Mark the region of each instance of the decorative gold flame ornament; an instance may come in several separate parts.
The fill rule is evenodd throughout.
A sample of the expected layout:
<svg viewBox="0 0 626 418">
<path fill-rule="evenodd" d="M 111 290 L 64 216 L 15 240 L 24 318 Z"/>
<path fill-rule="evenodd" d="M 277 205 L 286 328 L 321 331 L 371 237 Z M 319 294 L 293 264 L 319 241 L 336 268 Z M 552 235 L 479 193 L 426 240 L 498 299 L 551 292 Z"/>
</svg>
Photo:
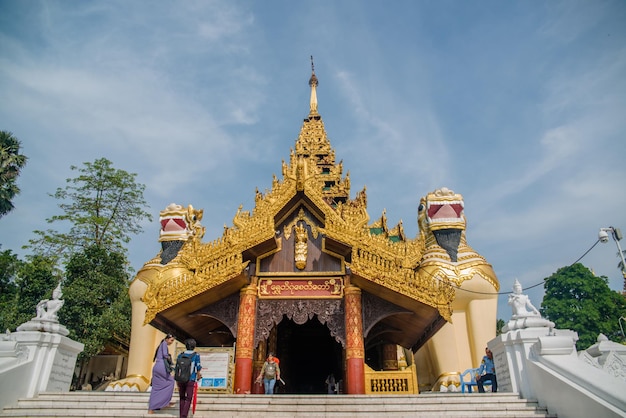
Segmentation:
<svg viewBox="0 0 626 418">
<path fill-rule="evenodd" d="M 307 240 L 308 240 L 306 227 L 301 224 L 297 224 L 295 227 L 295 245 L 294 249 L 295 257 L 295 262 L 296 266 L 299 270 L 303 270 L 306 266 L 307 260 Z"/>
</svg>

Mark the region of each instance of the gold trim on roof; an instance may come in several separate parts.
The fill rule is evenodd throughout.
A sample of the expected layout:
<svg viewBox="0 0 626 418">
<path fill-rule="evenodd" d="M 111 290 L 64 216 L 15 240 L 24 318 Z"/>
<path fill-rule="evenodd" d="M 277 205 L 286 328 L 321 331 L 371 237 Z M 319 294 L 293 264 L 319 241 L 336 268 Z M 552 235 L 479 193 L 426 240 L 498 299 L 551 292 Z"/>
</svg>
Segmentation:
<svg viewBox="0 0 626 418">
<path fill-rule="evenodd" d="M 381 231 L 385 234 L 387 234 L 388 230 L 387 223 L 386 208 L 384 208 L 381 217 L 376 221 L 374 222 L 369 226 L 370 230 L 373 229 L 381 229 Z"/>
<path fill-rule="evenodd" d="M 315 223 L 307 216 L 302 208 L 301 208 L 298 213 L 297 217 L 292 220 L 289 224 L 285 225 L 283 229 L 285 238 L 287 240 L 290 238 L 292 229 L 295 228 L 298 222 L 302 222 L 310 227 L 312 236 L 316 239 L 319 235 L 319 231 Z"/>
<path fill-rule="evenodd" d="M 400 240 L 405 241 L 406 237 L 404 232 L 402 220 L 400 220 L 398 224 L 389 231 L 388 236 L 393 237 L 398 237 Z"/>
<path fill-rule="evenodd" d="M 349 265 L 353 274 L 436 309 L 445 320 L 451 320 L 451 303 L 455 296 L 454 287 L 478 274 L 498 289 L 499 284 L 489 265 L 465 243 L 465 219 L 462 213 L 463 197 L 443 187 L 423 197 L 420 206 L 431 210 L 421 211 L 418 220 L 420 234 L 414 239 L 406 239 L 401 220 L 395 228 L 388 230 L 385 210 L 379 220 L 368 227 L 367 196 L 365 187 L 350 200 L 350 182 L 349 173 L 343 178 L 343 163 L 335 163 L 335 153 L 326 134 L 323 122 L 317 111 L 317 79 L 313 73 L 311 80 L 311 111 L 303 123 L 288 162 L 282 161 L 282 180 L 273 174 L 270 190 L 256 191 L 254 208 L 249 211 L 240 206 L 233 219 L 231 227 L 224 226 L 223 236 L 209 243 L 201 243 L 202 231 L 192 220 L 188 226 L 192 232 L 174 259 L 163 267 L 159 256 L 144 265 L 136 277 L 149 285 L 143 300 L 147 304 L 146 323 L 150 322 L 158 313 L 187 299 L 207 291 L 243 273 L 249 262 L 243 259 L 243 252 L 274 239 L 279 252 L 281 243 L 276 233 L 288 215 L 285 211 L 287 204 L 295 205 L 287 213 L 300 209 L 296 217 L 283 227 L 285 239 L 289 239 L 292 229 L 301 222 L 309 226 L 313 236 L 323 235 L 325 239 L 340 243 L 351 252 Z M 451 261 L 450 255 L 438 245 L 433 232 L 457 229 L 461 235 L 457 261 Z M 385 233 L 376 235 L 369 231 L 380 227 Z M 301 207 L 306 207 L 316 219 L 309 218 Z M 277 276 L 287 272 L 271 272 Z M 314 275 L 322 272 L 301 272 Z M 434 213 L 440 206 L 441 212 Z"/>
</svg>

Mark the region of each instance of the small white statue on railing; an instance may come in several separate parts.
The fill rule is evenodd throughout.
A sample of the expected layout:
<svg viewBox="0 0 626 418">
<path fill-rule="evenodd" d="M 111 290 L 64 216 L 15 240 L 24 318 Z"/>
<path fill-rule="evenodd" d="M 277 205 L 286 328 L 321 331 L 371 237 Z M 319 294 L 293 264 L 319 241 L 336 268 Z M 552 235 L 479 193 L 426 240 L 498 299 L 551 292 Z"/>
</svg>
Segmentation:
<svg viewBox="0 0 626 418">
<path fill-rule="evenodd" d="M 513 294 L 510 294 L 508 300 L 508 304 L 512 306 L 513 313 L 512 318 L 515 319 L 525 317 L 539 317 L 540 315 L 539 311 L 532 305 L 528 296 L 522 293 L 522 287 L 518 280 L 516 279 L 513 286 Z M 526 309 L 529 308 L 530 310 Z"/>
<path fill-rule="evenodd" d="M 554 323 L 542 317 L 538 310 L 530 301 L 529 297 L 522 293 L 522 287 L 518 280 L 516 279 L 513 286 L 513 294 L 509 294 L 508 303 L 512 308 L 512 317 L 502 329 L 503 333 L 517 329 L 543 327 L 550 329 L 554 327 Z"/>
<path fill-rule="evenodd" d="M 59 323 L 57 313 L 64 304 L 64 300 L 61 299 L 62 295 L 60 282 L 53 292 L 52 299 L 46 299 L 42 300 L 37 304 L 36 309 L 37 315 L 29 321 L 24 323 L 17 327 L 17 331 L 34 331 L 55 333 L 67 336 L 69 332 L 66 327 L 65 327 Z"/>
<path fill-rule="evenodd" d="M 58 321 L 57 313 L 64 304 L 64 300 L 59 299 L 62 297 L 61 284 L 59 283 L 52 293 L 52 299 L 46 299 L 42 300 L 38 303 L 36 308 L 37 314 L 36 318 L 38 319 L 54 321 Z"/>
</svg>

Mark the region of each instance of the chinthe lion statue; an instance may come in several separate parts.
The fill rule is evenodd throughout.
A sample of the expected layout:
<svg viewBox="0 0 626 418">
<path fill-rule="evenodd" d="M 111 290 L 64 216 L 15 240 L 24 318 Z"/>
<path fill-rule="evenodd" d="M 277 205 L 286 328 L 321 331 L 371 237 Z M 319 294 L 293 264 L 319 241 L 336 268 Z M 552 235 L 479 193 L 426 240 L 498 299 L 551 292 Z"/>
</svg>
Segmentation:
<svg viewBox="0 0 626 418">
<path fill-rule="evenodd" d="M 456 295 L 452 305 L 452 321 L 444 325 L 415 355 L 420 382 L 429 382 L 434 390 L 454 384 L 458 387 L 459 379 L 458 373 L 468 368 L 478 366 L 483 355 L 486 343 L 496 336 L 497 295 L 500 285 L 491 265 L 466 243 L 466 225 L 463 197 L 446 188 L 440 188 L 421 198 L 418 210 L 418 224 L 425 249 L 419 265 L 419 274 L 442 279 L 447 278 L 456 289 Z M 459 347 L 469 347 L 469 351 L 462 351 Z"/>
</svg>

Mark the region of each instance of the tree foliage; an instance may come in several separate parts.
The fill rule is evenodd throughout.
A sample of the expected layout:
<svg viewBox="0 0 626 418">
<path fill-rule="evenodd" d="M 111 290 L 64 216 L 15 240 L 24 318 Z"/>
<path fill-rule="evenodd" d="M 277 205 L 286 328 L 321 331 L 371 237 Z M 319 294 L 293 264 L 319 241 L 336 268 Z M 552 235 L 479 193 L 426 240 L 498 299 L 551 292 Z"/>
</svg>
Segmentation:
<svg viewBox="0 0 626 418">
<path fill-rule="evenodd" d="M 0 253 L 0 322 L 1 330 L 14 330 L 21 324 L 35 317 L 37 304 L 40 300 L 50 298 L 53 290 L 61 279 L 59 272 L 55 267 L 55 261 L 42 256 L 35 256 L 26 262 L 20 260 L 8 250 Z"/>
<path fill-rule="evenodd" d="M 0 252 L 0 332 L 3 332 L 7 329 L 11 329 L 15 320 L 15 307 L 17 303 L 18 285 L 16 284 L 17 278 L 17 273 L 20 267 L 21 263 L 17 256 L 10 250 Z"/>
<path fill-rule="evenodd" d="M 131 311 L 130 300 L 128 295 L 129 275 L 125 269 L 125 258 L 123 254 L 109 251 L 102 247 L 94 245 L 72 255 L 66 267 L 66 276 L 63 286 L 63 297 L 65 304 L 59 312 L 59 321 L 70 330 L 70 337 L 86 345 L 80 357 L 88 357 L 99 354 L 107 344 L 117 338 L 124 341 L 128 341 L 130 336 L 130 323 Z"/>
<path fill-rule="evenodd" d="M 130 337 L 130 327 L 131 307 L 128 293 L 129 275 L 125 268 L 126 262 L 124 254 L 111 252 L 101 247 L 92 246 L 76 254 L 69 259 L 62 284 L 63 299 L 65 303 L 58 313 L 60 323 L 70 330 L 70 337 L 85 344 L 85 348 L 79 357 L 84 358 L 99 354 L 108 343 L 116 345 L 118 341 L 127 342 Z M 36 316 L 36 306 L 39 301 L 51 298 L 52 292 L 61 280 L 61 274 L 57 268 L 55 260 L 38 255 L 30 257 L 28 261 L 21 261 L 10 251 L 0 252 L 0 322 L 1 330 L 9 329 L 13 331 L 21 324 L 30 320 Z"/>
<path fill-rule="evenodd" d="M 14 208 L 12 201 L 15 196 L 19 194 L 20 190 L 16 182 L 21 170 L 25 165 L 27 160 L 26 156 L 20 154 L 21 142 L 10 132 L 4 131 L 0 131 L 0 218 L 9 212 Z"/>
<path fill-rule="evenodd" d="M 36 253 L 68 259 L 72 254 L 95 245 L 108 250 L 126 255 L 125 244 L 129 242 L 131 235 L 142 232 L 141 224 L 144 219 L 152 221 L 152 216 L 143 209 L 147 206 L 143 196 L 145 186 L 136 182 L 136 175 L 113 167 L 109 160 L 102 158 L 90 163 L 84 163 L 84 167 L 71 166 L 72 170 L 78 171 L 79 175 L 74 178 L 68 178 L 66 188 L 60 188 L 51 196 L 61 201 L 59 205 L 63 213 L 47 219 L 48 224 L 60 221 L 70 225 L 65 233 L 50 229 L 34 231 L 38 238 L 30 240 L 28 246 Z"/>
<path fill-rule="evenodd" d="M 496 326 L 496 336 L 498 336 L 502 334 L 502 330 L 506 323 L 503 319 L 497 319 Z"/>
<path fill-rule="evenodd" d="M 554 322 L 557 328 L 564 329 L 571 329 L 577 332 L 579 336 L 577 346 L 578 350 L 586 349 L 596 342 L 599 333 L 605 334 L 610 340 L 618 342 L 625 340 L 618 323 L 620 316 L 626 316 L 626 300 L 623 295 L 609 288 L 608 280 L 605 276 L 597 277 L 587 268 L 579 263 L 567 267 L 563 267 L 546 279 L 544 287 L 545 293 L 541 306 L 543 316 Z"/>
<path fill-rule="evenodd" d="M 28 262 L 23 263 L 19 272 L 19 285 L 18 298 L 19 302 L 17 307 L 16 326 L 33 318 L 36 314 L 36 307 L 39 301 L 43 299 L 50 299 L 54 288 L 58 285 L 62 278 L 54 260 L 43 256 L 37 255 L 30 258 Z"/>
<path fill-rule="evenodd" d="M 28 247 L 36 254 L 30 261 L 42 260 L 65 261 L 65 270 L 62 288 L 64 304 L 58 315 L 60 323 L 69 329 L 70 337 L 86 345 L 79 358 L 84 359 L 98 354 L 110 343 L 129 341 L 131 309 L 128 295 L 129 277 L 125 244 L 129 242 L 132 235 L 142 231 L 142 222 L 153 218 L 144 210 L 147 206 L 143 196 L 145 186 L 136 182 L 136 175 L 114 168 L 108 159 L 102 158 L 81 167 L 71 166 L 78 173 L 76 177 L 67 179 L 65 188 L 58 188 L 52 196 L 60 201 L 59 206 L 63 213 L 47 219 L 48 223 L 62 223 L 63 230 L 34 231 L 38 238 L 29 241 Z M 30 309 L 34 309 L 37 301 L 46 297 L 39 292 L 34 292 L 32 296 L 35 300 Z M 32 282 L 25 282 L 25 289 L 40 288 Z M 47 288 L 50 293 L 59 282 L 55 281 Z"/>
</svg>

